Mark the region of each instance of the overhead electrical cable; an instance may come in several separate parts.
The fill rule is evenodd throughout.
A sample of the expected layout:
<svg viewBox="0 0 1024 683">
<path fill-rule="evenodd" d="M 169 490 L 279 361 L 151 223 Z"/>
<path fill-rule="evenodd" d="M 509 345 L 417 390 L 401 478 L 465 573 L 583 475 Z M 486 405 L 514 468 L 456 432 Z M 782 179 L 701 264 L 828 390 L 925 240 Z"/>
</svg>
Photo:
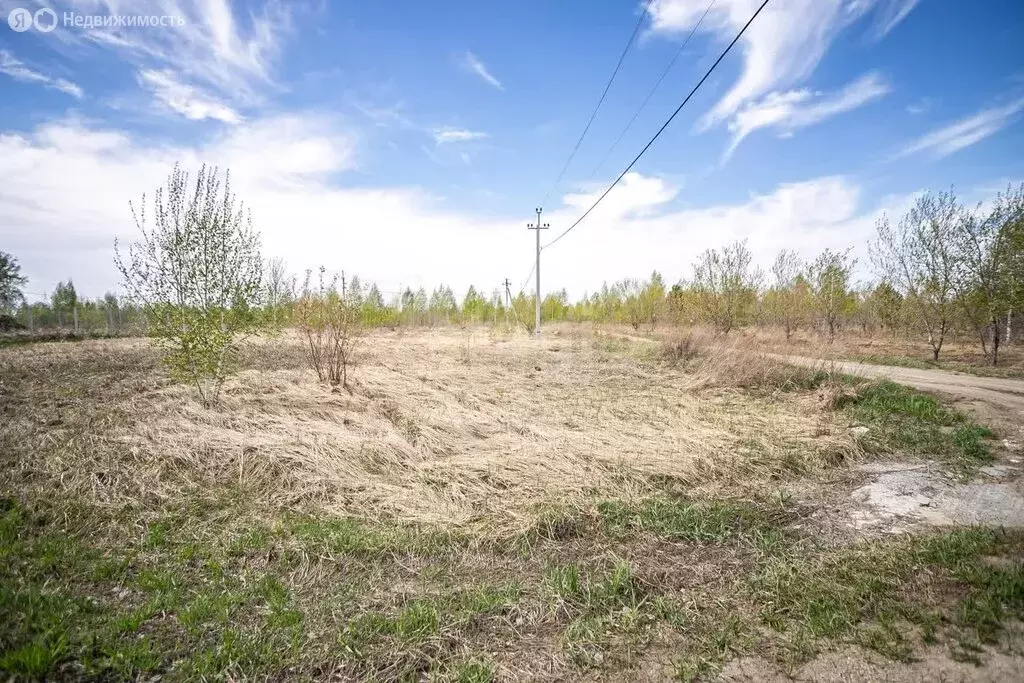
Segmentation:
<svg viewBox="0 0 1024 683">
<path fill-rule="evenodd" d="M 711 1 L 703 14 L 682 43 L 675 54 L 645 98 L 642 103 L 593 171 L 592 175 L 596 175 L 649 102 L 651 98 L 658 89 L 671 70 L 678 59 L 715 4 L 716 0 Z"/>
<path fill-rule="evenodd" d="M 563 178 L 604 101 L 615 78 L 627 54 L 634 43 L 653 0 L 647 0 L 627 43 L 623 50 L 613 71 L 587 123 L 575 144 L 573 149 L 551 187 L 544 196 L 539 206 L 544 206 Z"/>
<path fill-rule="evenodd" d="M 543 247 L 547 248 L 558 242 L 582 222 L 624 177 L 648 150 L 674 119 L 730 51 L 765 7 L 770 0 L 765 0 L 758 8 L 744 25 L 711 66 L 705 74 L 671 115 L 630 163 L 586 211 L 573 223 L 565 230 Z"/>
</svg>

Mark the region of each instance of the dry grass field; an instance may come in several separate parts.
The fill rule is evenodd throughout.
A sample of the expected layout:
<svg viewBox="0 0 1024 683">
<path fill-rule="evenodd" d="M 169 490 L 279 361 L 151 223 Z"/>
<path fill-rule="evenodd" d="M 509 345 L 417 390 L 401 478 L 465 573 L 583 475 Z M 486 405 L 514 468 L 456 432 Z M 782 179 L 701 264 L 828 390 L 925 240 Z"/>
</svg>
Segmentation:
<svg viewBox="0 0 1024 683">
<path fill-rule="evenodd" d="M 350 392 L 322 385 L 305 365 L 300 339 L 289 334 L 248 345 L 217 406 L 204 408 L 190 388 L 170 383 L 155 351 L 143 339 L 30 344 L 0 349 L 0 674 L 29 679 L 296 680 L 767 680 L 794 675 L 828 679 L 1016 676 L 1024 673 L 1022 532 L 977 528 L 920 529 L 901 535 L 859 530 L 851 520 L 850 492 L 864 479 L 856 465 L 876 460 L 939 463 L 954 477 L 967 477 L 1005 454 L 996 433 L 935 399 L 892 384 L 858 381 L 821 370 L 790 368 L 759 354 L 690 335 L 654 341 L 565 325 L 537 340 L 483 328 L 375 332 L 364 339 Z"/>
</svg>

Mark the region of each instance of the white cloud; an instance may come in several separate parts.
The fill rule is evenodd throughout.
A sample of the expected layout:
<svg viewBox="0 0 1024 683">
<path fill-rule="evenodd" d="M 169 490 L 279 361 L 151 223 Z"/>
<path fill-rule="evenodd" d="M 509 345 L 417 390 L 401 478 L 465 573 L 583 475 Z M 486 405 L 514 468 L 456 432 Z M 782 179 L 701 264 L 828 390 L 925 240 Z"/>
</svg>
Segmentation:
<svg viewBox="0 0 1024 683">
<path fill-rule="evenodd" d="M 29 134 L 0 134 L 0 224 L 5 225 L 5 249 L 18 255 L 35 291 L 51 289 L 58 280 L 73 277 L 81 292 L 92 297 L 119 286 L 112 262 L 113 239 L 136 237 L 127 204 L 161 185 L 175 162 L 193 172 L 204 161 L 231 170 L 232 190 L 252 209 L 255 224 L 263 234 L 265 253 L 284 257 L 296 273 L 322 264 L 331 269 L 355 271 L 392 291 L 400 285 L 435 285 L 443 280 L 458 287 L 489 285 L 496 270 L 512 273 L 530 248 L 522 238 L 519 219 L 508 223 L 450 212 L 439 205 L 439 199 L 416 187 L 345 187 L 338 184 L 339 174 L 355 168 L 358 139 L 336 122 L 310 113 L 239 123 L 211 142 L 197 146 L 147 144 L 120 131 L 90 127 L 74 120 L 44 125 Z M 488 253 L 488 260 L 473 256 Z"/>
<path fill-rule="evenodd" d="M 434 131 L 435 140 L 437 144 L 441 144 L 457 142 L 463 142 L 484 139 L 490 137 L 484 132 L 446 127 Z"/>
<path fill-rule="evenodd" d="M 575 292 L 597 287 L 603 279 L 611 280 L 625 276 L 644 277 L 656 269 L 671 282 L 692 276 L 692 262 L 705 249 L 716 248 L 736 240 L 747 240 L 758 264 L 767 268 L 780 249 L 796 249 L 804 258 L 811 258 L 827 247 L 834 250 L 854 247 L 854 257 L 860 257 L 862 268 L 866 263 L 866 242 L 874 234 L 874 223 L 884 210 L 895 212 L 907 204 L 905 198 L 892 197 L 877 205 L 864 207 L 859 186 L 844 176 L 828 176 L 801 182 L 782 184 L 768 192 L 751 196 L 744 201 L 693 208 L 671 206 L 678 192 L 656 178 L 637 176 L 634 183 L 621 183 L 605 201 L 611 200 L 618 191 L 617 207 L 602 211 L 603 203 L 574 232 L 542 255 L 542 268 L 552 288 L 565 285 Z M 552 232 L 556 237 L 580 212 L 558 210 L 551 213 Z M 565 277 L 575 270 L 585 270 L 587 278 Z M 590 205 L 593 195 L 574 203 Z"/>
<path fill-rule="evenodd" d="M 462 56 L 460 63 L 463 68 L 470 72 L 475 74 L 492 86 L 500 90 L 504 90 L 502 83 L 494 76 L 489 71 L 484 63 L 472 52 L 466 51 Z"/>
<path fill-rule="evenodd" d="M 132 239 L 136 233 L 126 204 L 161 185 L 176 160 L 188 171 L 207 161 L 232 170 L 232 188 L 246 204 L 263 236 L 265 254 L 283 257 L 296 273 L 322 264 L 330 269 L 356 272 L 387 290 L 445 282 L 462 291 L 471 284 L 488 290 L 506 276 L 521 281 L 532 262 L 533 239 L 523 226 L 530 216 L 485 217 L 446 207 L 441 199 L 417 187 L 345 187 L 343 173 L 356 167 L 358 139 L 335 120 L 307 113 L 240 123 L 206 144 L 191 147 L 149 144 L 121 131 L 91 127 L 73 119 L 45 125 L 28 134 L 0 134 L 0 224 L 12 227 L 5 232 L 6 248 L 20 258 L 34 292 L 52 288 L 58 280 L 73 277 L 83 295 L 95 296 L 119 286 L 111 260 L 113 238 Z M 844 177 L 828 177 L 784 185 L 741 201 L 694 208 L 680 207 L 681 189 L 662 178 L 631 172 L 575 232 L 543 255 L 544 290 L 566 287 L 575 296 L 599 286 L 602 281 L 649 274 L 656 267 L 671 281 L 690 274 L 690 261 L 704 249 L 747 237 L 759 258 L 767 263 L 781 247 L 799 248 L 808 256 L 821 249 L 861 245 L 873 229 L 874 212 L 862 212 L 859 186 Z M 568 225 L 595 196 L 595 191 L 569 193 L 563 205 L 544 217 L 552 223 L 551 238 Z"/>
<path fill-rule="evenodd" d="M 620 220 L 632 217 L 648 215 L 675 198 L 679 192 L 679 188 L 672 186 L 662 178 L 642 175 L 631 171 L 614 187 L 588 217 L 590 219 Z M 605 190 L 603 186 L 586 191 L 566 194 L 563 200 L 564 205 L 573 209 L 577 215 L 591 206 Z"/>
<path fill-rule="evenodd" d="M 893 4 L 909 5 L 889 19 L 890 29 L 914 7 L 905 0 L 789 0 L 769 3 L 740 40 L 739 46 L 743 54 L 743 67 L 739 79 L 703 118 L 702 126 L 707 128 L 728 118 L 744 104 L 772 91 L 797 84 L 812 74 L 839 31 L 859 19 L 876 6 L 890 12 Z M 706 0 L 655 0 L 649 9 L 653 32 L 677 34 L 692 29 L 708 7 Z M 712 33 L 721 41 L 730 41 L 760 5 L 760 0 L 717 0 L 701 26 L 701 30 Z"/>
<path fill-rule="evenodd" d="M 770 93 L 759 101 L 748 103 L 734 115 L 728 126 L 733 135 L 732 140 L 725 154 L 726 159 L 732 154 L 743 139 L 758 129 L 771 127 L 776 128 L 783 134 L 790 134 L 797 129 L 816 124 L 834 116 L 853 110 L 885 95 L 891 91 L 891 87 L 879 73 L 871 72 L 853 81 L 837 91 L 830 93 L 813 93 L 807 89 Z"/>
<path fill-rule="evenodd" d="M 228 110 L 239 105 L 253 105 L 262 102 L 266 90 L 276 88 L 273 77 L 274 65 L 280 53 L 282 36 L 290 30 L 290 6 L 273 0 L 236 17 L 228 0 L 134 0 L 130 3 L 119 0 L 65 0 L 60 10 L 85 15 L 136 15 L 181 17 L 181 26 L 175 21 L 158 28 L 99 26 L 86 30 L 60 25 L 48 36 L 47 45 L 64 52 L 69 58 L 80 59 L 84 49 L 107 50 L 136 67 L 140 73 L 173 74 L 173 80 L 180 86 L 172 94 L 166 85 L 158 94 L 180 105 L 179 111 L 191 118 L 230 118 Z M 22 5 L 47 6 L 45 0 L 24 0 Z M 181 88 L 192 89 L 192 95 L 183 94 Z"/>
<path fill-rule="evenodd" d="M 905 146 L 898 156 L 905 156 L 917 153 L 926 153 L 935 158 L 941 158 L 972 145 L 994 134 L 1014 121 L 1024 109 L 1024 97 L 1004 105 L 985 109 L 926 134 Z"/>
<path fill-rule="evenodd" d="M 138 72 L 140 84 L 152 91 L 156 99 L 165 106 L 191 120 L 215 119 L 232 125 L 242 122 L 242 117 L 230 107 L 218 101 L 198 88 L 179 82 L 170 70 L 161 71 L 148 69 Z"/>
<path fill-rule="evenodd" d="M 880 39 L 884 37 L 906 18 L 921 0 L 888 0 L 879 11 L 873 32 L 875 39 Z"/>
<path fill-rule="evenodd" d="M 913 115 L 918 115 L 927 112 L 931 107 L 933 103 L 932 98 L 924 97 L 906 106 L 907 112 Z"/>
<path fill-rule="evenodd" d="M 33 83 L 38 83 L 49 89 L 57 90 L 81 99 L 85 92 L 76 84 L 63 78 L 55 78 L 30 68 L 16 58 L 8 50 L 0 50 L 0 73 L 4 74 L 19 81 Z"/>
</svg>

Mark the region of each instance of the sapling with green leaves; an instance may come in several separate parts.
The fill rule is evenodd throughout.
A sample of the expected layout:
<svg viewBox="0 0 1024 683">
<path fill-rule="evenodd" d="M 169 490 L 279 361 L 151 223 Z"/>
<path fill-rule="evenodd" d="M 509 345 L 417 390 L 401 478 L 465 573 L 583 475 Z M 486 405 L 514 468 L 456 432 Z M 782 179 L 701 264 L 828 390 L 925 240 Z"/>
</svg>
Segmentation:
<svg viewBox="0 0 1024 683">
<path fill-rule="evenodd" d="M 158 188 L 152 198 L 151 225 L 147 225 L 147 201 L 144 194 L 139 205 L 129 204 L 142 238 L 127 245 L 125 252 L 115 241 L 115 261 L 130 297 L 143 306 L 150 335 L 165 349 L 164 360 L 175 378 L 195 385 L 204 404 L 215 403 L 225 378 L 235 369 L 238 346 L 244 338 L 262 330 L 267 318 L 261 314 L 263 271 L 259 234 L 252 226 L 251 216 L 231 193 L 229 173 L 221 183 L 217 168 L 202 167 L 192 183 L 188 174 L 176 164 L 164 187 Z"/>
</svg>

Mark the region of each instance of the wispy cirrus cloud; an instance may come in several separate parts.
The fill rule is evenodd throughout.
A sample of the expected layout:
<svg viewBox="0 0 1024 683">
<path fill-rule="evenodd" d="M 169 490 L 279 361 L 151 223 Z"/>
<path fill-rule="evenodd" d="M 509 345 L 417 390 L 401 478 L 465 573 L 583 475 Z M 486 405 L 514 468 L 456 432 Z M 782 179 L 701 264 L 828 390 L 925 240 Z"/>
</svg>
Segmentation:
<svg viewBox="0 0 1024 683">
<path fill-rule="evenodd" d="M 137 0 L 129 4 L 119 0 L 64 0 L 60 10 L 87 15 L 111 15 L 130 14 L 177 17 L 182 19 L 158 30 L 140 30 L 136 27 L 100 25 L 85 31 L 65 27 L 59 22 L 48 44 L 57 50 L 76 57 L 89 50 L 102 50 L 135 67 L 140 85 L 152 93 L 158 102 L 194 120 L 215 119 L 232 123 L 237 121 L 231 113 L 239 106 L 253 106 L 263 102 L 267 93 L 280 87 L 275 81 L 274 75 L 284 36 L 290 31 L 293 6 L 273 0 L 254 3 L 244 11 L 234 11 L 229 0 Z M 22 0 L 22 4 L 31 8 L 49 6 L 45 0 Z"/>
<path fill-rule="evenodd" d="M 827 93 L 815 92 L 805 89 L 770 93 L 759 101 L 749 103 L 735 114 L 728 126 L 733 138 L 724 156 L 727 160 L 743 140 L 758 129 L 774 128 L 784 133 L 791 133 L 797 129 L 813 125 L 835 116 L 858 108 L 891 92 L 891 85 L 878 72 L 869 72 L 835 92 Z"/>
<path fill-rule="evenodd" d="M 803 81 L 812 74 L 840 31 L 876 10 L 885 35 L 910 13 L 916 3 L 909 0 L 788 0 L 769 3 L 742 37 L 738 46 L 742 52 L 743 66 L 738 80 L 702 119 L 701 126 L 705 129 L 728 119 L 746 103 L 782 88 L 791 87 Z M 708 8 L 708 0 L 654 0 L 648 9 L 652 32 L 675 35 L 691 30 Z M 721 40 L 731 40 L 760 4 L 759 0 L 717 0 L 700 26 L 700 31 L 711 33 Z"/>
<path fill-rule="evenodd" d="M 47 88 L 59 91 L 80 99 L 85 95 L 82 88 L 76 84 L 63 78 L 53 77 L 31 68 L 16 58 L 8 50 L 0 50 L 0 72 L 18 81 L 30 83 L 37 83 Z"/>
<path fill-rule="evenodd" d="M 882 3 L 873 31 L 873 37 L 877 40 L 883 38 L 907 17 L 921 0 L 889 0 L 886 2 Z"/>
<path fill-rule="evenodd" d="M 214 97 L 194 86 L 180 83 L 170 70 L 141 70 L 138 75 L 140 84 L 150 90 L 158 101 L 168 108 L 190 120 L 199 120 L 210 119 L 232 124 L 240 123 L 244 118 L 228 105 L 218 101 Z"/>
<path fill-rule="evenodd" d="M 476 55 L 469 51 L 467 51 L 461 56 L 460 65 L 466 70 L 477 75 L 486 82 L 499 90 L 504 90 L 504 87 L 498 79 L 490 73 L 486 66 Z"/>
<path fill-rule="evenodd" d="M 930 132 L 909 143 L 896 156 L 902 157 L 918 153 L 926 153 L 935 158 L 942 158 L 984 140 L 1014 122 L 1024 109 L 1024 96 L 1004 105 L 991 107 L 979 111 L 969 116 L 953 122 Z"/>
<path fill-rule="evenodd" d="M 934 103 L 934 99 L 927 97 L 923 97 L 906 106 L 906 111 L 912 115 L 919 115 L 928 111 Z"/>
<path fill-rule="evenodd" d="M 476 140 L 485 139 L 489 137 L 487 133 L 479 131 L 471 131 L 471 130 L 446 127 L 434 131 L 435 140 L 437 144 L 442 144 L 458 142 L 464 142 Z"/>
</svg>

